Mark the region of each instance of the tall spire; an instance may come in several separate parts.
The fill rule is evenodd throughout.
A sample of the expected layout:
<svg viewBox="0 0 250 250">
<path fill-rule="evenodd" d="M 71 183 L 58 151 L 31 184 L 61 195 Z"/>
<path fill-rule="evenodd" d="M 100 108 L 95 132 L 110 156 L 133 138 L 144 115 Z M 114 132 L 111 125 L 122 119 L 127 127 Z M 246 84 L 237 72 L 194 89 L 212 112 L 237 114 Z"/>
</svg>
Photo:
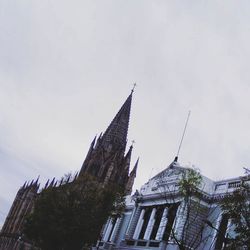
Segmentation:
<svg viewBox="0 0 250 250">
<path fill-rule="evenodd" d="M 126 146 L 130 115 L 132 99 L 134 89 L 132 89 L 130 94 L 127 98 L 118 112 L 115 116 L 106 130 L 98 139 L 91 144 L 90 151 L 84 161 L 81 169 L 79 175 L 80 176 L 87 173 L 96 177 L 102 182 L 106 183 L 115 181 L 118 185 L 125 186 L 128 179 L 130 162 L 131 155 L 133 146 L 131 146 L 127 154 L 125 155 Z"/>
<path fill-rule="evenodd" d="M 102 145 L 107 148 L 109 148 L 110 144 L 111 146 L 115 146 L 117 148 L 121 148 L 125 150 L 126 146 L 128 129 L 129 123 L 130 114 L 133 91 L 132 89 L 131 93 L 126 100 L 116 115 L 103 135 L 102 140 Z"/>
</svg>

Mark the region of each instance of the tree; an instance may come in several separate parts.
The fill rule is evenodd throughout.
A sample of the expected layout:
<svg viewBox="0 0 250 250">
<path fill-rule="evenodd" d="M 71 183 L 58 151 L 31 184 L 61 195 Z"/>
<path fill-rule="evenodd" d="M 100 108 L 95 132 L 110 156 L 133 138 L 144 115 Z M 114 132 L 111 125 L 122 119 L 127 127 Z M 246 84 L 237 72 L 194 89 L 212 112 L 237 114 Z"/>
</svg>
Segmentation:
<svg viewBox="0 0 250 250">
<path fill-rule="evenodd" d="M 250 187 L 247 181 L 249 181 L 249 177 L 246 177 L 245 180 L 242 180 L 241 186 L 236 189 L 232 194 L 225 196 L 221 203 L 221 207 L 223 212 L 231 221 L 233 225 L 235 234 L 234 238 L 228 241 L 226 245 L 228 249 L 237 249 L 246 247 L 250 247 L 250 191 Z"/>
<path fill-rule="evenodd" d="M 105 186 L 97 181 L 94 177 L 85 175 L 70 183 L 65 184 L 58 187 L 50 187 L 42 191 L 35 203 L 33 213 L 27 219 L 24 230 L 25 236 L 34 242 L 34 244 L 44 250 L 55 250 L 59 249 L 70 250 L 75 250 L 82 249 L 83 246 L 88 247 L 97 241 L 100 232 L 103 225 L 109 216 L 119 216 L 124 206 L 123 191 L 121 188 L 111 184 Z"/>
<path fill-rule="evenodd" d="M 191 247 L 196 248 L 200 243 L 200 230 L 203 230 L 203 226 L 199 231 L 197 235 L 192 238 L 188 237 L 188 231 L 190 231 L 193 225 L 198 226 L 198 216 L 201 211 L 200 200 L 195 200 L 194 197 L 199 195 L 198 190 L 199 185 L 201 184 L 202 178 L 199 172 L 193 169 L 188 169 L 182 172 L 181 178 L 178 183 L 179 187 L 178 186 L 178 191 L 183 198 L 182 218 L 184 219 L 183 223 L 183 227 L 179 236 L 176 231 L 172 229 L 172 236 L 178 245 L 180 250 L 188 249 L 186 247 Z"/>
<path fill-rule="evenodd" d="M 166 242 L 172 239 L 178 246 L 179 250 L 192 249 L 198 249 L 208 240 L 212 233 L 203 234 L 208 227 L 208 225 L 203 221 L 215 211 L 215 207 L 212 208 L 210 204 L 204 205 L 202 181 L 202 177 L 200 173 L 197 169 L 176 167 L 170 165 L 170 168 L 159 175 L 158 184 L 161 188 L 161 195 L 163 196 L 167 203 L 173 203 L 169 207 L 170 216 L 168 216 L 168 221 L 172 221 L 170 226 L 166 230 L 165 237 L 164 239 Z M 180 218 L 181 222 L 178 226 L 177 219 L 173 220 L 175 216 Z M 177 213 L 172 211 L 176 211 L 176 206 L 180 207 L 179 208 Z M 176 180 L 175 182 L 171 181 L 171 178 Z M 171 211 L 173 215 L 171 219 Z"/>
</svg>

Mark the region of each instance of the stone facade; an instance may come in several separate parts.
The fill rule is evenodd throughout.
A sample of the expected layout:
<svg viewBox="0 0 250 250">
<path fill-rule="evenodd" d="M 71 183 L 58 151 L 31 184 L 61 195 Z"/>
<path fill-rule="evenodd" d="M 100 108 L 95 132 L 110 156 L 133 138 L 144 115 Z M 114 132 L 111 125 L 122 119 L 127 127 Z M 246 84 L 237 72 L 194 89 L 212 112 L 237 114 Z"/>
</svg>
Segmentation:
<svg viewBox="0 0 250 250">
<path fill-rule="evenodd" d="M 31 213 L 35 200 L 38 194 L 39 185 L 38 183 L 38 178 L 33 184 L 33 180 L 30 184 L 24 184 L 19 190 L 12 205 L 4 224 L 1 231 L 0 238 L 0 249 L 31 249 L 31 244 L 27 240 L 23 239 L 23 233 L 22 235 L 23 225 L 26 216 Z"/>
<path fill-rule="evenodd" d="M 136 191 L 133 196 L 127 196 L 126 209 L 122 217 L 117 221 L 108 221 L 104 228 L 102 236 L 102 240 L 97 243 L 98 249 L 125 249 L 129 250 L 142 249 L 165 249 L 170 250 L 179 249 L 177 242 L 183 241 L 187 249 L 212 250 L 225 248 L 225 238 L 229 239 L 234 236 L 233 226 L 230 221 L 223 215 L 218 202 L 227 194 L 231 193 L 243 182 L 250 183 L 250 176 L 244 177 L 240 177 L 219 181 L 213 181 L 202 175 L 202 180 L 197 192 L 190 200 L 187 207 L 187 202 L 179 191 L 178 184 L 183 175 L 190 168 L 180 166 L 176 159 L 169 167 L 151 179 L 141 187 L 140 191 Z"/>
</svg>

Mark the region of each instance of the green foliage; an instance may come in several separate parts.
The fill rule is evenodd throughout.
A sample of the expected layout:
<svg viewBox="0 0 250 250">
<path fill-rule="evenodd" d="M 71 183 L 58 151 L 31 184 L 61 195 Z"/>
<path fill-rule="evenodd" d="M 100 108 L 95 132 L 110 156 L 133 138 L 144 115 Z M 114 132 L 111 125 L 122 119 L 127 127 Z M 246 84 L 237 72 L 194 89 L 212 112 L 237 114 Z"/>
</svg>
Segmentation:
<svg viewBox="0 0 250 250">
<path fill-rule="evenodd" d="M 90 176 L 84 176 L 72 182 L 58 187 L 51 187 L 41 192 L 38 199 L 36 200 L 33 213 L 27 219 L 24 230 L 25 234 L 29 239 L 34 241 L 37 246 L 44 250 L 55 250 L 59 249 L 70 250 L 76 250 L 81 249 L 85 246 L 89 246 L 97 241 L 102 226 L 110 215 L 117 216 L 121 213 L 124 207 L 123 190 L 114 185 L 104 186 Z"/>
<path fill-rule="evenodd" d="M 197 190 L 202 180 L 201 174 L 197 171 L 193 169 L 188 169 L 183 172 L 182 177 L 178 184 L 179 184 L 179 190 L 182 195 L 186 198 L 188 198 L 192 196 L 193 194 L 197 193 Z"/>
<path fill-rule="evenodd" d="M 235 238 L 228 243 L 228 249 L 234 249 L 236 247 L 250 246 L 250 190 L 250 186 L 246 184 L 242 183 L 241 187 L 240 187 L 233 192 L 233 194 L 227 196 L 223 199 L 221 203 L 221 207 L 224 213 L 225 214 L 229 217 L 234 225 L 235 229 L 234 230 L 236 234 Z"/>
<path fill-rule="evenodd" d="M 200 226 L 199 217 L 198 215 L 202 212 L 203 207 L 201 205 L 201 198 L 199 188 L 202 182 L 202 177 L 199 171 L 196 169 L 185 168 L 187 169 L 181 169 L 180 174 L 181 174 L 180 178 L 178 182 L 178 189 L 174 190 L 173 197 L 172 195 L 173 204 L 180 205 L 179 197 L 183 197 L 183 202 L 179 211 L 179 215 L 182 219 L 182 229 L 176 228 L 176 225 L 172 226 L 171 232 L 171 236 L 177 245 L 180 250 L 191 249 L 197 249 L 201 242 L 202 238 L 201 238 L 204 228 Z M 193 229 L 194 226 L 198 231 L 197 235 L 194 235 L 192 238 L 188 237 L 188 232 Z M 165 194 L 171 193 L 171 187 L 167 186 Z M 163 175 L 162 178 L 162 183 L 167 183 Z M 167 194 L 166 196 L 167 201 L 169 201 Z"/>
</svg>

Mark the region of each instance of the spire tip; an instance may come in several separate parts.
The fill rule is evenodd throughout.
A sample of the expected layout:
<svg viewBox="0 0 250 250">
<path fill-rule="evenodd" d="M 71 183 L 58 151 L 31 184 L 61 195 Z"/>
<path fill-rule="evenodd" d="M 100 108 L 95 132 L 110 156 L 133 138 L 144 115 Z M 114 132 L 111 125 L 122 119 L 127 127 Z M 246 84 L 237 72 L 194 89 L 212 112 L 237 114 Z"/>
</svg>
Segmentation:
<svg viewBox="0 0 250 250">
<path fill-rule="evenodd" d="M 133 85 L 132 91 L 131 89 L 131 93 L 132 95 L 137 85 L 135 82 Z"/>
</svg>

